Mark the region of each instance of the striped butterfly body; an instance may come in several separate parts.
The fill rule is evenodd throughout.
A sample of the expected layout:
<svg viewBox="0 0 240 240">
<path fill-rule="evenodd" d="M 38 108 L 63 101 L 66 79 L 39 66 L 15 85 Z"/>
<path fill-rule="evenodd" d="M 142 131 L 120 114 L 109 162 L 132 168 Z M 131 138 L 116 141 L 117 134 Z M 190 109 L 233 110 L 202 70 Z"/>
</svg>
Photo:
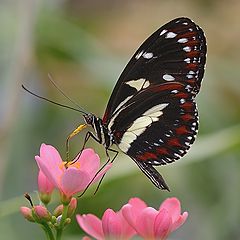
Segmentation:
<svg viewBox="0 0 240 240">
<path fill-rule="evenodd" d="M 200 27 L 187 18 L 182 17 L 171 21 L 163 26 L 146 39 L 133 56 L 120 76 L 110 98 L 103 118 L 101 119 L 92 114 L 85 114 L 84 117 L 87 124 L 93 127 L 95 134 L 88 132 L 85 143 L 91 137 L 95 138 L 99 143 L 103 144 L 107 153 L 112 144 L 116 144 L 121 151 L 132 158 L 145 175 L 150 179 L 155 186 L 161 189 L 169 189 L 163 178 L 153 166 L 160 165 L 164 165 L 173 162 L 183 156 L 194 142 L 198 127 L 198 113 L 195 101 L 195 98 L 199 91 L 204 73 L 204 69 L 206 60 L 206 41 L 203 32 Z"/>
</svg>

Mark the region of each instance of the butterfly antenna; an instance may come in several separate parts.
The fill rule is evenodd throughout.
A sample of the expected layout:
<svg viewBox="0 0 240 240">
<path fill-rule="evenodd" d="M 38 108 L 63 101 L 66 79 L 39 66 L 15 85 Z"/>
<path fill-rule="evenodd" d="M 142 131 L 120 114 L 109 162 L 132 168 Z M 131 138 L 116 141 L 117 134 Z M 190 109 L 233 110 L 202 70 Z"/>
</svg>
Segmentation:
<svg viewBox="0 0 240 240">
<path fill-rule="evenodd" d="M 27 88 L 22 84 L 22 88 L 27 92 L 32 95 L 40 99 L 51 103 L 58 106 L 73 110 L 79 112 L 83 114 L 85 114 L 87 113 L 83 111 L 79 109 L 78 109 L 62 104 L 58 103 L 54 101 L 39 95 L 33 92 Z"/>
<path fill-rule="evenodd" d="M 79 105 L 72 99 L 67 95 L 65 94 L 63 90 L 59 87 L 53 79 L 52 75 L 49 73 L 48 72 L 48 77 L 53 86 L 66 98 L 73 104 L 83 112 L 86 114 L 87 114 L 87 112 L 84 108 Z"/>
</svg>

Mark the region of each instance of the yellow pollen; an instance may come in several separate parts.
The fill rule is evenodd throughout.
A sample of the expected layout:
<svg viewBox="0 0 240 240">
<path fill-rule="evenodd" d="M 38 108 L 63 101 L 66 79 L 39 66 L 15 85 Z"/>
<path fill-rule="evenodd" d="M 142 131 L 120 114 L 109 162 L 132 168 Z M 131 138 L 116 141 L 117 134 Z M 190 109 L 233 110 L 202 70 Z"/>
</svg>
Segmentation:
<svg viewBox="0 0 240 240">
<path fill-rule="evenodd" d="M 77 161 L 73 162 L 75 161 L 71 161 L 69 162 L 65 161 L 61 163 L 59 167 L 61 168 L 59 169 L 63 169 L 66 168 L 66 169 L 70 167 L 74 167 L 75 168 L 80 169 L 80 162 Z"/>
</svg>

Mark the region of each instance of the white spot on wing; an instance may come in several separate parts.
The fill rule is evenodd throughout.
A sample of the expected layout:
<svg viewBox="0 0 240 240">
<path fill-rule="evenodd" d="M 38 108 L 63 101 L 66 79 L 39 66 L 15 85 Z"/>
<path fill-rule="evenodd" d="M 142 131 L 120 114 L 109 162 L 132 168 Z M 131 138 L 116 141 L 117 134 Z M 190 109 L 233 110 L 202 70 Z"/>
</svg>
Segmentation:
<svg viewBox="0 0 240 240">
<path fill-rule="evenodd" d="M 144 52 L 145 51 L 142 51 L 138 53 L 137 54 L 135 57 L 137 60 L 141 57 Z"/>
<path fill-rule="evenodd" d="M 168 31 L 166 30 L 162 30 L 160 34 L 160 36 L 166 33 Z"/>
<path fill-rule="evenodd" d="M 132 123 L 132 124 L 130 128 L 126 131 L 129 132 L 129 131 L 132 132 L 136 130 L 141 129 L 146 130 L 144 129 L 152 123 L 152 122 L 151 118 L 147 116 L 143 116 L 138 118 Z"/>
<path fill-rule="evenodd" d="M 178 34 L 171 32 L 169 32 L 167 33 L 165 38 L 175 38 L 177 35 Z"/>
<path fill-rule="evenodd" d="M 147 79 L 139 78 L 141 79 L 133 80 L 127 82 L 125 83 L 131 87 L 135 88 L 137 91 L 141 90 L 146 80 Z"/>
<path fill-rule="evenodd" d="M 149 52 L 150 53 L 145 52 L 145 54 L 144 52 L 142 56 L 147 59 L 149 59 L 153 57 L 153 53 Z"/>
<path fill-rule="evenodd" d="M 146 111 L 143 115 L 146 116 L 152 116 L 152 114 L 157 113 L 160 115 L 158 116 L 162 115 L 161 109 L 162 110 L 168 106 L 168 103 L 162 103 L 164 104 L 160 104 L 153 107 Z"/>
<path fill-rule="evenodd" d="M 142 87 L 143 89 L 148 87 L 150 84 L 150 82 L 146 80 L 143 86 Z"/>
<path fill-rule="evenodd" d="M 190 63 L 190 58 L 187 58 L 183 60 L 187 63 Z"/>
<path fill-rule="evenodd" d="M 164 76 L 163 74 L 163 79 L 167 81 L 172 81 L 176 79 L 171 75 L 167 74 L 166 74 Z"/>
<path fill-rule="evenodd" d="M 187 101 L 184 99 L 180 99 L 180 103 L 183 104 Z"/>
<path fill-rule="evenodd" d="M 182 49 L 186 52 L 190 52 L 191 50 L 192 49 L 188 46 L 187 46 Z"/>
<path fill-rule="evenodd" d="M 177 41 L 179 43 L 184 43 L 188 42 L 188 39 L 186 38 L 182 38 Z"/>
</svg>

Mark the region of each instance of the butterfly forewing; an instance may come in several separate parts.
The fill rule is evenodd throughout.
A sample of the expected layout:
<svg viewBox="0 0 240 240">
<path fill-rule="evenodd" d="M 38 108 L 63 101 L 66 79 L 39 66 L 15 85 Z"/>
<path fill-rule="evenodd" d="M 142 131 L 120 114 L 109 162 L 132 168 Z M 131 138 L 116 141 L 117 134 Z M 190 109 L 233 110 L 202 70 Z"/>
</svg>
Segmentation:
<svg viewBox="0 0 240 240">
<path fill-rule="evenodd" d="M 198 128 L 198 114 L 195 101 L 196 95 L 199 91 L 204 72 L 204 67 L 206 59 L 206 42 L 203 31 L 194 23 L 189 18 L 177 18 L 164 25 L 150 36 L 139 48 L 133 56 L 120 76 L 108 103 L 103 119 L 103 125 L 106 127 L 113 138 L 113 143 L 117 144 L 120 149 L 134 160 L 147 177 L 159 188 L 164 189 L 168 188 L 162 177 L 153 165 L 162 165 L 173 162 L 183 156 L 194 141 Z"/>
<path fill-rule="evenodd" d="M 110 120 L 116 108 L 125 101 L 127 97 L 137 94 L 142 89 L 131 87 L 131 85 L 134 86 L 134 80 L 137 81 L 140 79 L 146 80 L 150 85 L 176 81 L 188 86 L 191 90 L 193 94 L 198 93 L 203 75 L 206 58 L 206 42 L 203 31 L 194 23 L 189 18 L 178 18 L 164 25 L 150 36 L 139 48 L 133 56 L 120 76 L 111 96 L 109 101 L 103 119 L 103 121 L 106 125 Z M 131 82 L 128 85 L 127 82 Z"/>
</svg>

